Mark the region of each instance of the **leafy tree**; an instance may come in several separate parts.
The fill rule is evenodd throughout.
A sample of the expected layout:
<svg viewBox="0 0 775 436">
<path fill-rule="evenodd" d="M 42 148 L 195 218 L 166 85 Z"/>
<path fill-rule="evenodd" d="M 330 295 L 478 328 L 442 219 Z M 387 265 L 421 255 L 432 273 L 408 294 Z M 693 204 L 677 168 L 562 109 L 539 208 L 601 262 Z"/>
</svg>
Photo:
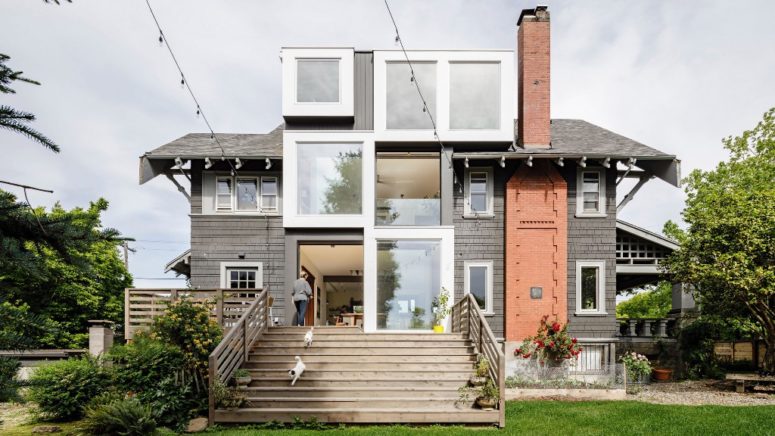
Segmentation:
<svg viewBox="0 0 775 436">
<path fill-rule="evenodd" d="M 766 371 L 775 372 L 775 107 L 764 114 L 763 120 L 753 129 L 745 132 L 740 136 L 724 138 L 723 142 L 730 155 L 729 162 L 722 162 L 712 171 L 694 170 L 686 180 L 687 205 L 681 215 L 689 227 L 682 232 L 671 222 L 665 228 L 665 232 L 680 243 L 680 248 L 665 261 L 665 268 L 674 280 L 691 284 L 703 313 L 724 315 L 742 315 L 754 322 L 767 348 L 764 364 Z"/>
<path fill-rule="evenodd" d="M 628 300 L 620 303 L 616 306 L 616 318 L 665 318 L 672 307 L 672 285 L 668 282 L 664 281 L 655 286 L 651 286 L 644 291 L 637 294 Z"/>
<path fill-rule="evenodd" d="M 328 214 L 356 214 L 361 213 L 362 203 L 362 152 L 352 152 L 340 153 L 335 165 L 338 174 L 336 178 L 327 180 L 329 185 L 325 195 L 326 200 L 324 206 Z"/>
</svg>

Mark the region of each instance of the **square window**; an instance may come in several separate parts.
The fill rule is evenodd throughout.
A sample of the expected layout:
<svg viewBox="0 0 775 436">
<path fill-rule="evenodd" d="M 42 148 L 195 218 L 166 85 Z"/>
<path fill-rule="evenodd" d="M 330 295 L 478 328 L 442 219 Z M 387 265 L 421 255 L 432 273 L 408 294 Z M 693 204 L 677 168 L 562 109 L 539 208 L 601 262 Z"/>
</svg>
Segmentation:
<svg viewBox="0 0 775 436">
<path fill-rule="evenodd" d="M 500 117 L 501 107 L 500 96 L 501 90 L 500 63 L 492 62 L 451 62 L 450 67 L 450 106 L 449 123 L 450 129 L 498 129 L 500 125 Z"/>
<path fill-rule="evenodd" d="M 376 183 L 375 224 L 382 225 L 439 226 L 441 217 L 440 155 L 436 153 L 413 153 L 409 156 L 405 153 L 381 153 L 377 153 L 376 164 Z"/>
<path fill-rule="evenodd" d="M 340 101 L 339 76 L 339 59 L 297 59 L 297 74 L 296 101 L 299 103 L 336 103 Z"/>
<path fill-rule="evenodd" d="M 299 215 L 305 215 L 358 214 L 362 214 L 362 143 L 298 143 L 297 164 L 297 205 Z"/>
<path fill-rule="evenodd" d="M 424 99 L 432 116 L 436 119 L 436 64 L 431 62 L 412 62 L 411 67 L 405 62 L 388 62 L 386 66 L 386 129 L 433 129 L 432 124 L 417 90 L 417 84 L 421 87 Z M 413 70 L 416 83 L 412 80 L 412 71 Z"/>
</svg>

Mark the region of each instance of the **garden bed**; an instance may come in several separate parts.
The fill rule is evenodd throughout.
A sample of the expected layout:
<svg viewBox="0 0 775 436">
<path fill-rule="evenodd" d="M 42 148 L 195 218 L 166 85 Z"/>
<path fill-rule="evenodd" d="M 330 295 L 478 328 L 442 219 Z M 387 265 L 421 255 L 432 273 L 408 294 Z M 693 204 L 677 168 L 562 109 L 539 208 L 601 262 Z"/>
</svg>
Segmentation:
<svg viewBox="0 0 775 436">
<path fill-rule="evenodd" d="M 626 399 L 626 393 L 624 389 L 585 389 L 563 388 L 542 388 L 538 389 L 532 388 L 511 388 L 506 390 L 506 400 L 519 400 L 549 398 L 581 400 L 622 400 Z"/>
</svg>

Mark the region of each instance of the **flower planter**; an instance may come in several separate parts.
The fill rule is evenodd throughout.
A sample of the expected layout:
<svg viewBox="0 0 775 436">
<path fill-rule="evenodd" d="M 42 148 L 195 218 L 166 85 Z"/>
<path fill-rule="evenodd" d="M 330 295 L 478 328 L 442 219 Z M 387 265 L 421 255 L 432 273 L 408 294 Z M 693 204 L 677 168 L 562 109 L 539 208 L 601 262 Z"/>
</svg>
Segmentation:
<svg viewBox="0 0 775 436">
<path fill-rule="evenodd" d="M 444 333 L 444 326 L 438 325 L 434 325 L 433 328 L 433 332 L 436 333 Z"/>
<path fill-rule="evenodd" d="M 653 372 L 652 372 L 654 380 L 660 382 L 670 381 L 672 378 L 673 369 L 653 369 Z"/>
<path fill-rule="evenodd" d="M 482 377 L 477 376 L 473 375 L 475 376 L 471 376 L 469 380 L 469 384 L 472 386 L 482 386 L 486 383 L 487 379 L 486 375 Z"/>
<path fill-rule="evenodd" d="M 252 379 L 249 375 L 245 377 L 236 377 L 235 380 L 237 385 L 241 387 L 249 385 Z"/>
<path fill-rule="evenodd" d="M 483 410 L 493 410 L 497 404 L 498 400 L 495 398 L 490 398 L 480 397 L 476 399 L 476 404 Z"/>
</svg>

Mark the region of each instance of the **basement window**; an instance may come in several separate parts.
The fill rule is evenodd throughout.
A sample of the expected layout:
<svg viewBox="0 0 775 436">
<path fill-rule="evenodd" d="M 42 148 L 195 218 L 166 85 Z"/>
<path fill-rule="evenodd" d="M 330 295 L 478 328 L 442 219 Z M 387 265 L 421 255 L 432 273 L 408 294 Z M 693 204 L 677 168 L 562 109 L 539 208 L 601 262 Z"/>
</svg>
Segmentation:
<svg viewBox="0 0 775 436">
<path fill-rule="evenodd" d="M 600 169 L 592 169 L 578 171 L 576 193 L 576 200 L 577 204 L 576 213 L 576 217 L 606 217 L 606 211 L 605 172 Z"/>
<path fill-rule="evenodd" d="M 576 261 L 576 315 L 605 315 L 605 261 Z"/>
</svg>

